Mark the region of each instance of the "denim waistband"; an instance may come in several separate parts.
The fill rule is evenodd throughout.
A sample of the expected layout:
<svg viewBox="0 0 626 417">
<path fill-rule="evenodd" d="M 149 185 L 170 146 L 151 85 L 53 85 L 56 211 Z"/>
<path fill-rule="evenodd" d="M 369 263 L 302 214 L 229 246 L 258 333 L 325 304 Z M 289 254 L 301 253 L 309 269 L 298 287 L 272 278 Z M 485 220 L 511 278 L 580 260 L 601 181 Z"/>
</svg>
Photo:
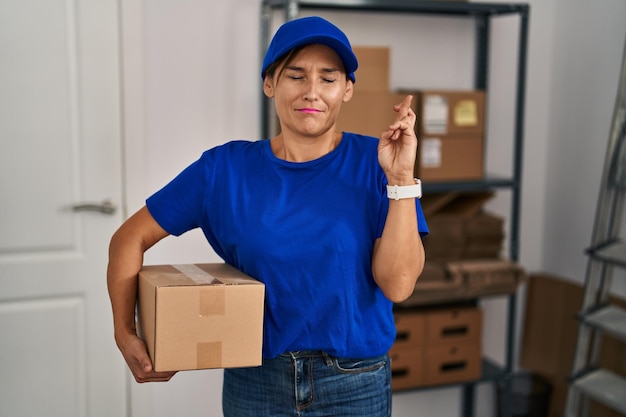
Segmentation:
<svg viewBox="0 0 626 417">
<path fill-rule="evenodd" d="M 321 357 L 325 359 L 331 359 L 336 357 L 321 350 L 302 350 L 298 351 L 294 351 L 286 352 L 277 356 L 281 357 L 292 358 L 296 359 L 301 358 L 316 358 Z M 362 359 L 372 359 L 380 357 L 383 358 L 387 355 L 379 355 L 381 356 L 376 356 L 368 358 L 359 358 Z M 357 359 L 356 357 L 351 359 Z"/>
<path fill-rule="evenodd" d="M 301 351 L 296 351 L 286 352 L 279 356 L 284 356 L 294 358 L 302 358 L 325 357 L 330 356 L 330 355 L 323 351 L 319 350 L 299 350 Z"/>
</svg>

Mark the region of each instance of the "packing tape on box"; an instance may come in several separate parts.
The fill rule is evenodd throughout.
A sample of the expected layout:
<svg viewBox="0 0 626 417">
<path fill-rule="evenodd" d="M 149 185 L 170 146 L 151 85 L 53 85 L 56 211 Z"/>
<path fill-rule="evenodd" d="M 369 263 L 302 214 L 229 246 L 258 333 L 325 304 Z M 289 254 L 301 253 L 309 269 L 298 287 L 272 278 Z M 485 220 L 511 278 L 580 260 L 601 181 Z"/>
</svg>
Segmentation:
<svg viewBox="0 0 626 417">
<path fill-rule="evenodd" d="M 222 283 L 217 278 L 195 265 L 191 264 L 182 264 L 180 265 L 173 265 L 173 267 L 180 271 L 191 279 L 198 284 L 211 284 Z"/>
<path fill-rule="evenodd" d="M 225 297 L 226 299 L 225 288 L 222 286 L 212 287 L 200 288 L 198 292 L 199 302 L 199 314 L 201 317 L 206 316 L 221 316 L 225 315 Z"/>
<path fill-rule="evenodd" d="M 213 286 L 205 288 L 199 288 L 198 292 L 199 302 L 199 316 L 209 316 L 218 315 L 223 316 L 225 313 L 225 291 L 223 287 L 219 286 L 215 286 L 215 284 L 222 284 L 222 282 L 212 275 L 195 265 L 191 264 L 185 264 L 183 265 L 173 265 L 173 267 L 180 271 L 191 279 L 196 283 L 200 285 L 213 285 Z"/>
<path fill-rule="evenodd" d="M 197 369 L 222 368 L 222 343 L 218 341 L 214 342 L 206 342 L 197 344 Z"/>
</svg>

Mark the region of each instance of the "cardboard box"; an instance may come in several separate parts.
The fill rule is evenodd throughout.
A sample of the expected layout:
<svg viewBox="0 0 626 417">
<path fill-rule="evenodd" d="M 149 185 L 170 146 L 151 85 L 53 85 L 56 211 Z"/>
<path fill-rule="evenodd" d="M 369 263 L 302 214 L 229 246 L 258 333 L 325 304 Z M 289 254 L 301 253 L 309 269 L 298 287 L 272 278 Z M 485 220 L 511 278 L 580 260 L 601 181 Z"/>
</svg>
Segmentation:
<svg viewBox="0 0 626 417">
<path fill-rule="evenodd" d="M 482 334 L 482 311 L 478 308 L 453 308 L 449 309 L 437 310 L 427 312 L 425 316 L 425 324 L 427 345 L 429 349 L 434 347 L 452 345 L 473 345 L 480 346 Z"/>
<path fill-rule="evenodd" d="M 434 216 L 429 219 L 427 218 L 430 234 L 423 239 L 423 243 L 426 255 L 426 259 L 437 261 L 459 260 L 463 258 L 465 250 L 467 238 L 464 232 L 465 219 L 455 216 Z"/>
<path fill-rule="evenodd" d="M 465 293 L 464 287 L 460 278 L 447 276 L 445 272 L 445 267 L 443 263 L 430 261 L 426 260 L 423 272 L 416 283 L 414 291 L 409 298 L 398 305 L 402 307 L 424 306 L 458 299 L 462 299 Z"/>
<path fill-rule="evenodd" d="M 405 312 L 399 311 L 394 313 L 394 317 L 396 328 L 396 339 L 392 349 L 395 350 L 412 350 L 420 348 L 424 345 L 425 329 L 425 314 L 418 312 L 407 311 Z"/>
<path fill-rule="evenodd" d="M 396 350 L 392 349 L 389 354 L 391 360 L 392 388 L 394 391 L 419 387 L 425 385 L 424 353 L 423 348 L 417 348 L 413 351 L 405 350 Z"/>
<path fill-rule="evenodd" d="M 433 290 L 447 290 L 454 288 L 461 287 L 462 283 L 460 279 L 455 279 L 455 277 L 451 277 L 445 273 L 445 264 L 437 261 L 431 261 L 427 259 L 425 262 L 423 270 L 416 284 L 416 290 L 424 291 Z"/>
<path fill-rule="evenodd" d="M 519 286 L 526 281 L 526 274 L 521 265 L 511 261 L 499 259 L 478 259 L 476 260 L 450 261 L 442 262 L 427 261 L 429 268 L 424 268 L 427 274 L 425 285 L 420 287 L 421 276 L 418 280 L 411 296 L 398 305 L 402 307 L 427 306 L 434 304 L 448 303 L 468 300 L 490 295 L 504 295 L 514 293 Z M 440 265 L 445 272 L 445 278 L 441 278 L 440 274 L 434 274 L 427 272 L 437 268 L 433 265 Z"/>
<path fill-rule="evenodd" d="M 139 275 L 139 296 L 138 303 L 140 332 L 147 345 L 155 371 L 172 371 L 200 369 L 257 366 L 261 364 L 262 351 L 264 299 L 264 284 L 244 274 L 228 264 L 199 264 L 195 265 L 166 265 L 144 266 Z"/>
<path fill-rule="evenodd" d="M 405 389 L 418 387 L 424 385 L 424 368 L 425 318 L 424 312 L 419 311 L 408 310 L 394 312 L 394 318 L 396 326 L 396 339 L 389 353 L 391 360 L 392 382 L 392 389 L 395 390 Z"/>
<path fill-rule="evenodd" d="M 467 241 L 463 253 L 463 258 L 468 259 L 474 259 L 478 260 L 483 259 L 494 259 L 498 258 L 502 249 L 501 243 L 502 239 L 501 238 L 493 242 L 492 241 L 470 240 Z"/>
<path fill-rule="evenodd" d="M 470 260 L 454 262 L 447 262 L 446 267 L 447 273 L 453 276 L 458 276 L 462 277 L 466 290 L 466 297 L 472 297 L 499 294 L 509 294 L 515 292 L 520 284 L 525 281 L 526 277 L 524 270 L 518 263 L 507 260 Z"/>
<path fill-rule="evenodd" d="M 452 192 L 425 195 L 421 201 L 431 232 L 423 241 L 427 259 L 435 261 L 456 261 L 466 259 L 499 259 L 504 239 L 504 222 L 503 218 L 483 210 L 483 204 L 493 196 L 492 192 L 474 192 L 468 193 Z"/>
<path fill-rule="evenodd" d="M 358 92 L 366 91 L 379 91 L 388 92 L 390 88 L 390 48 L 379 46 L 353 46 L 353 50 L 358 59 L 359 65 L 355 74 L 356 80 L 355 87 Z"/>
<path fill-rule="evenodd" d="M 504 236 L 504 221 L 503 217 L 494 214 L 487 211 L 481 210 L 468 220 L 465 225 L 465 229 L 467 236 L 473 239 L 484 239 L 491 238 L 502 239 Z"/>
<path fill-rule="evenodd" d="M 459 382 L 479 378 L 481 372 L 482 310 L 474 307 L 463 307 L 463 308 L 395 310 L 397 338 L 389 353 L 392 360 L 392 386 L 394 390 L 411 388 L 420 386 Z"/>
<path fill-rule="evenodd" d="M 415 165 L 415 175 L 425 181 L 462 181 L 479 180 L 484 177 L 484 146 L 483 133 L 453 133 L 445 135 L 419 135 L 418 153 Z"/>
<path fill-rule="evenodd" d="M 466 242 L 464 238 L 453 238 L 451 237 L 448 244 L 444 243 L 444 239 L 438 238 L 426 238 L 423 242 L 427 259 L 432 259 L 438 261 L 452 261 L 464 258 L 465 256 L 465 244 Z"/>
<path fill-rule="evenodd" d="M 502 249 L 504 238 L 504 218 L 485 211 L 482 211 L 467 221 L 464 228 L 467 240 L 464 254 L 464 258 L 469 259 L 477 259 L 498 258 Z"/>
<path fill-rule="evenodd" d="M 418 132 L 420 138 L 435 137 L 446 138 L 450 135 L 463 135 L 472 134 L 476 137 L 482 137 L 485 130 L 485 91 L 429 90 L 420 90 L 418 94 L 418 115 L 419 127 Z"/>
<path fill-rule="evenodd" d="M 457 345 L 443 346 L 428 348 L 426 352 L 425 365 L 425 383 L 428 385 L 435 385 L 455 383 L 474 380 L 480 378 L 482 371 L 482 365 L 480 344 L 466 344 L 464 345 Z"/>
<path fill-rule="evenodd" d="M 490 191 L 484 191 L 480 192 L 450 192 L 435 194 L 427 194 L 421 200 L 423 207 L 428 205 L 428 217 L 436 216 L 440 217 L 444 216 L 449 217 L 458 217 L 467 220 L 472 219 L 480 214 L 484 204 L 492 198 L 494 194 Z"/>
<path fill-rule="evenodd" d="M 479 180 L 484 177 L 484 161 L 485 103 L 485 91 L 427 90 L 416 91 L 418 122 L 416 127 L 419 140 L 418 156 L 415 168 L 415 175 L 425 181 L 458 181 Z"/>
<path fill-rule="evenodd" d="M 350 132 L 377 137 L 394 121 L 397 114 L 393 109 L 394 105 L 402 102 L 406 95 L 394 93 L 387 91 L 363 91 L 356 89 L 351 100 L 343 105 L 336 126 L 336 130 Z"/>
</svg>

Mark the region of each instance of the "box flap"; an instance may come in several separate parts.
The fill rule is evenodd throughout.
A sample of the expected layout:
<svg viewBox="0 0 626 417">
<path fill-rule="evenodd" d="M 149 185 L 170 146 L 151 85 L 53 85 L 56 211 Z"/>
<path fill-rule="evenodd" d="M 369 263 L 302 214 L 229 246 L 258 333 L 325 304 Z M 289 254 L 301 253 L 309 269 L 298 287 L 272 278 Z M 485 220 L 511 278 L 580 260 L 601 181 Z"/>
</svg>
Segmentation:
<svg viewBox="0 0 626 417">
<path fill-rule="evenodd" d="M 146 281 L 155 287 L 172 286 L 188 286 L 197 285 L 197 283 L 183 272 L 172 265 L 150 265 L 148 266 L 143 266 L 141 271 L 139 273 L 140 281 Z"/>
<path fill-rule="evenodd" d="M 183 286 L 212 285 L 263 285 L 259 281 L 241 272 L 235 268 L 225 263 L 214 263 L 210 264 L 190 264 L 168 265 L 156 265 L 144 266 L 139 274 L 142 279 L 149 282 L 156 287 Z"/>
<path fill-rule="evenodd" d="M 221 283 L 225 285 L 263 285 L 262 283 L 250 276 L 243 273 L 229 264 L 223 263 L 213 263 L 209 264 L 198 264 L 195 266 L 214 277 Z"/>
</svg>

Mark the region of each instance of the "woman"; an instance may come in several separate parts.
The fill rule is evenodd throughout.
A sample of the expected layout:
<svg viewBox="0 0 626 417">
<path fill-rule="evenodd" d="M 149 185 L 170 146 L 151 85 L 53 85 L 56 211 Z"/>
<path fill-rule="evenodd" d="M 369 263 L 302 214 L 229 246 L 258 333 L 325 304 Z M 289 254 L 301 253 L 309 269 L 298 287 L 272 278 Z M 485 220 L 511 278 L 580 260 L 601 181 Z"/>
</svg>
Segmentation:
<svg viewBox="0 0 626 417">
<path fill-rule="evenodd" d="M 282 133 L 266 141 L 233 141 L 209 150 L 162 189 L 147 199 L 146 205 L 123 224 L 111 239 L 108 275 L 109 291 L 113 310 L 116 341 L 137 382 L 170 380 L 173 372 L 154 372 L 143 341 L 136 334 L 134 316 L 138 270 L 142 267 L 143 252 L 162 239 L 200 226 L 213 249 L 227 262 L 266 284 L 266 302 L 262 367 L 224 370 L 223 407 L 224 416 L 389 416 L 391 412 L 390 364 L 387 353 L 396 335 L 391 305 L 409 297 L 425 263 L 421 237 L 428 232 L 418 200 L 419 188 L 413 176 L 417 145 L 414 127 L 416 117 L 410 106 L 411 96 L 394 107 L 397 117 L 379 139 L 334 131 L 341 105 L 351 99 L 358 62 L 345 35 L 334 25 L 320 17 L 307 17 L 286 23 L 275 33 L 262 66 L 263 90 L 274 101 Z"/>
</svg>

